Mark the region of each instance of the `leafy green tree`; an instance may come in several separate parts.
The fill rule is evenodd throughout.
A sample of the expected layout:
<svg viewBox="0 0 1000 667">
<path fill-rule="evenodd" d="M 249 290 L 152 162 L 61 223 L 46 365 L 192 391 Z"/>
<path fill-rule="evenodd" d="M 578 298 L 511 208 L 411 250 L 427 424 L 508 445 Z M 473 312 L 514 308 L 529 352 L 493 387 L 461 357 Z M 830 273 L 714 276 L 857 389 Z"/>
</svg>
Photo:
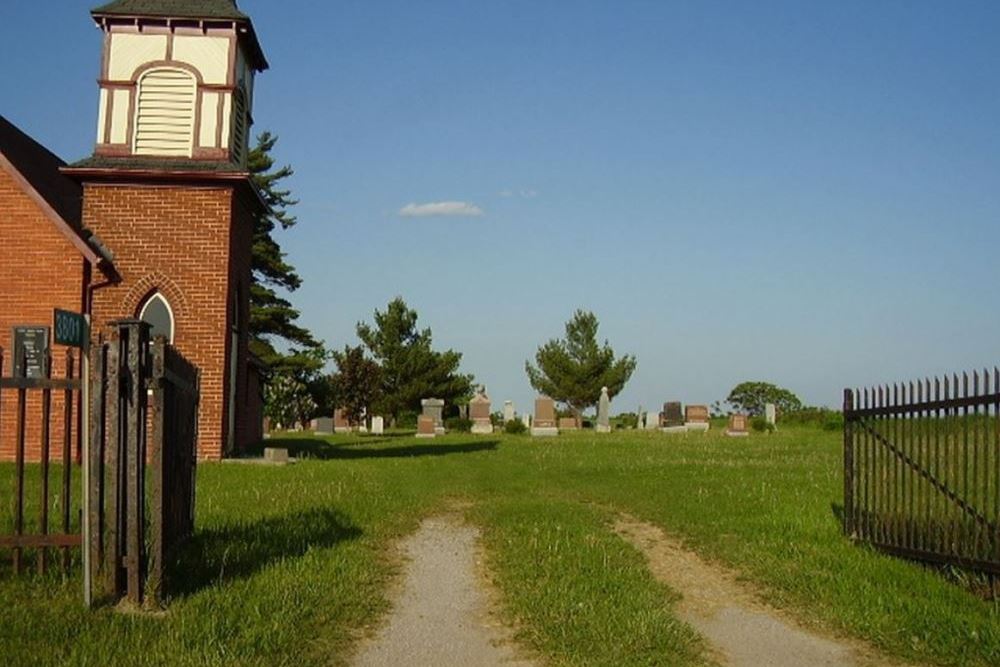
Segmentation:
<svg viewBox="0 0 1000 667">
<path fill-rule="evenodd" d="M 357 323 L 357 334 L 381 368 L 381 395 L 374 405 L 375 410 L 395 420 L 404 411 L 419 410 L 422 398 L 439 398 L 453 404 L 466 400 L 471 396 L 473 376 L 458 373 L 462 355 L 452 350 L 441 352 L 433 350 L 431 329 L 417 329 L 418 313 L 408 307 L 402 298 L 398 297 L 389 303 L 385 312 L 374 311 L 374 326 L 364 323 Z"/>
<path fill-rule="evenodd" d="M 744 382 L 737 385 L 730 393 L 726 401 L 737 410 L 753 416 L 764 414 L 765 404 L 772 403 L 776 405 L 777 410 L 784 413 L 797 411 L 803 407 L 799 398 L 789 390 L 764 382 Z"/>
<path fill-rule="evenodd" d="M 274 422 L 289 427 L 298 424 L 304 425 L 314 417 L 332 414 L 333 397 L 330 378 L 322 372 L 329 356 L 322 346 L 318 346 L 283 356 L 281 365 L 270 370 L 268 380 L 265 386 L 265 414 Z"/>
<path fill-rule="evenodd" d="M 359 424 L 365 414 L 370 412 L 376 401 L 381 397 L 382 370 L 376 361 L 366 357 L 363 346 L 345 346 L 342 351 L 335 351 L 332 355 L 338 369 L 337 373 L 332 376 L 333 393 L 338 406 L 343 409 L 349 422 L 354 425 Z"/>
<path fill-rule="evenodd" d="M 278 138 L 265 130 L 258 138 L 256 146 L 248 153 L 248 167 L 252 178 L 268 207 L 267 211 L 256 217 L 254 224 L 252 254 L 252 281 L 250 287 L 250 350 L 270 368 L 278 370 L 311 363 L 312 359 L 309 355 L 301 356 L 301 352 L 315 349 L 321 346 L 307 329 L 297 323 L 300 313 L 278 290 L 290 293 L 298 289 L 303 283 L 273 235 L 277 229 L 288 230 L 296 224 L 296 219 L 288 210 L 298 202 L 292 198 L 290 191 L 281 187 L 280 183 L 294 173 L 290 165 L 275 169 L 275 162 L 271 154 Z M 286 352 L 279 351 L 278 346 L 290 348 Z"/>
<path fill-rule="evenodd" d="M 265 385 L 265 414 L 277 426 L 287 429 L 299 425 L 304 425 L 310 418 L 317 406 L 307 385 L 290 374 L 280 374 L 272 377 L 270 382 Z"/>
<path fill-rule="evenodd" d="M 538 348 L 535 358 L 537 367 L 526 361 L 525 368 L 532 387 L 546 395 L 569 406 L 579 420 L 584 410 L 597 404 L 600 398 L 602 387 L 607 387 L 611 398 L 620 393 L 636 368 L 637 363 L 634 356 L 626 355 L 617 359 L 607 340 L 602 346 L 597 342 L 598 320 L 594 313 L 577 310 L 571 320 L 565 324 L 565 339 L 553 339 Z"/>
</svg>

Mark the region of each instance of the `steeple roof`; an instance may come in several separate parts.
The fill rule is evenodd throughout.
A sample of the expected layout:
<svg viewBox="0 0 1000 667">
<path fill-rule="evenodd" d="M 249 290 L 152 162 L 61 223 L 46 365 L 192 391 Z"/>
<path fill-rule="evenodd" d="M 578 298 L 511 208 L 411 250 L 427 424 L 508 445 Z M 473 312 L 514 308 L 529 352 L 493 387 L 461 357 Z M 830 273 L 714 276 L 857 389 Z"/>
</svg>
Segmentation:
<svg viewBox="0 0 1000 667">
<path fill-rule="evenodd" d="M 114 0 L 92 10 L 94 16 L 122 16 L 206 19 L 224 19 L 248 21 L 249 17 L 238 9 L 234 0 Z"/>
<path fill-rule="evenodd" d="M 248 42 L 251 58 L 255 63 L 256 70 L 261 71 L 268 69 L 268 64 L 255 32 L 251 19 L 237 7 L 236 0 L 113 0 L 92 10 L 91 15 L 100 22 L 119 21 L 130 19 L 147 19 L 160 22 L 164 19 L 176 19 L 198 21 L 230 21 L 238 23 L 240 36 Z"/>
</svg>

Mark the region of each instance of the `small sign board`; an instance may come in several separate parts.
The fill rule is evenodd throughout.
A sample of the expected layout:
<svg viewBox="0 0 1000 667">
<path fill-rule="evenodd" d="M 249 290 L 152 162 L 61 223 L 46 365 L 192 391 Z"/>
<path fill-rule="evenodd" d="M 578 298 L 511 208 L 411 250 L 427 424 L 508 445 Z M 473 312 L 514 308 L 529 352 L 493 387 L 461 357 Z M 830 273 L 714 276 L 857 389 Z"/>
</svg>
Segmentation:
<svg viewBox="0 0 1000 667">
<path fill-rule="evenodd" d="M 45 378 L 45 362 L 49 349 L 49 328 L 42 326 L 15 326 L 13 330 L 14 352 L 14 377 L 20 378 L 41 379 Z"/>
<path fill-rule="evenodd" d="M 79 348 L 84 348 L 89 332 L 85 317 L 78 313 L 62 310 L 54 309 L 53 324 L 55 344 Z"/>
</svg>

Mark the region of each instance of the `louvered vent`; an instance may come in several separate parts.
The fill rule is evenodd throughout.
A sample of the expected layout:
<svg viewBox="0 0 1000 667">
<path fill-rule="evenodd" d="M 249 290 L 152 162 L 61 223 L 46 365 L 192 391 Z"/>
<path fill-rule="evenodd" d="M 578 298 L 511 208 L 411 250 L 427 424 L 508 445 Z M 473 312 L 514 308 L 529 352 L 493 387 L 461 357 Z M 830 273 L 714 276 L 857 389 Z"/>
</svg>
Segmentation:
<svg viewBox="0 0 1000 667">
<path fill-rule="evenodd" d="M 138 155 L 158 155 L 192 157 L 196 92 L 196 81 L 192 75 L 182 70 L 168 69 L 157 69 L 147 73 L 140 79 L 136 116 L 134 153 Z"/>
<path fill-rule="evenodd" d="M 233 96 L 233 117 L 232 158 L 233 162 L 240 164 L 244 164 L 247 148 L 247 114 L 245 96 L 241 89 L 237 89 Z"/>
</svg>

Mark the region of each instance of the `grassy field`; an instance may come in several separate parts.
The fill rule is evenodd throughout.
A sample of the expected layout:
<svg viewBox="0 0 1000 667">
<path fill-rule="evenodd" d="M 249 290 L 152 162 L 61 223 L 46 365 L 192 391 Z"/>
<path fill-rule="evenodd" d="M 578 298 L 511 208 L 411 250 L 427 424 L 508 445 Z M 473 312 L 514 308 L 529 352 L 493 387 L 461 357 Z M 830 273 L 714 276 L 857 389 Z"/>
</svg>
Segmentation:
<svg viewBox="0 0 1000 667">
<path fill-rule="evenodd" d="M 942 665 L 996 665 L 1000 656 L 1000 610 L 929 570 L 848 544 L 841 536 L 837 514 L 842 496 L 840 434 L 790 427 L 777 434 L 736 441 L 718 435 L 674 437 L 634 432 L 600 437 L 585 433 L 538 441 L 527 437 L 454 435 L 428 442 L 405 437 L 299 438 L 280 440 L 306 460 L 288 468 L 225 464 L 200 465 L 198 472 L 198 534 L 180 557 L 181 586 L 165 615 L 143 616 L 80 609 L 78 580 L 14 578 L 0 565 L 0 653 L 7 665 L 79 664 L 84 665 L 298 665 L 344 663 L 357 639 L 387 611 L 389 583 L 400 572 L 388 546 L 417 527 L 421 518 L 440 511 L 462 511 L 482 529 L 485 549 L 503 607 L 521 642 L 552 664 L 637 665 L 696 665 L 707 661 L 700 640 L 672 615 L 673 593 L 650 578 L 641 555 L 609 530 L 614 517 L 622 511 L 662 526 L 706 557 L 738 569 L 768 600 L 831 634 L 864 638 L 887 652 L 909 660 Z M 0 465 L 0 489 L 10 489 L 12 469 Z"/>
</svg>

